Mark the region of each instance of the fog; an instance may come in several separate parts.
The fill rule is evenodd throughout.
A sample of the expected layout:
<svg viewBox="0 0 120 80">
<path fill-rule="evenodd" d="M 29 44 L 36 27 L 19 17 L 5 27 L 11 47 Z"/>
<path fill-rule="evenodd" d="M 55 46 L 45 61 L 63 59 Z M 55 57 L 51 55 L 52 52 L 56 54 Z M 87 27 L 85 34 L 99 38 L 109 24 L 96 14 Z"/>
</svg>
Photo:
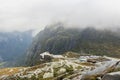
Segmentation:
<svg viewBox="0 0 120 80">
<path fill-rule="evenodd" d="M 74 25 L 76 25 L 80 27 L 93 26 L 100 28 L 119 27 L 120 25 L 120 0 L 0 0 L 0 31 L 12 31 L 16 30 L 19 31 L 23 31 L 31 29 L 42 29 L 47 25 L 58 22 L 63 22 L 67 24 Z"/>
</svg>

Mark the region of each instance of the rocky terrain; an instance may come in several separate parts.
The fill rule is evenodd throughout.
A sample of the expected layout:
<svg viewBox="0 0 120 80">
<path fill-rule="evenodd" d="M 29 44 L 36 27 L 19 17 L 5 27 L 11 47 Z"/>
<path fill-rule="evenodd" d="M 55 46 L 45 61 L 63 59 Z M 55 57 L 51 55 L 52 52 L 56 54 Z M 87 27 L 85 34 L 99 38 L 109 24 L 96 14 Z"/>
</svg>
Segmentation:
<svg viewBox="0 0 120 80">
<path fill-rule="evenodd" d="M 38 55 L 40 56 L 40 60 L 43 61 L 44 63 L 34 66 L 30 67 L 22 67 L 10 68 L 0 69 L 0 80 L 118 80 L 120 76 L 119 74 L 120 72 L 120 59 L 104 56 L 86 55 L 81 55 L 77 53 L 72 52 L 68 52 L 62 55 L 55 55 L 49 53 L 49 52 L 45 52 Z M 46 58 L 48 59 L 48 62 L 44 62 Z M 116 76 L 118 77 L 115 77 Z"/>
</svg>

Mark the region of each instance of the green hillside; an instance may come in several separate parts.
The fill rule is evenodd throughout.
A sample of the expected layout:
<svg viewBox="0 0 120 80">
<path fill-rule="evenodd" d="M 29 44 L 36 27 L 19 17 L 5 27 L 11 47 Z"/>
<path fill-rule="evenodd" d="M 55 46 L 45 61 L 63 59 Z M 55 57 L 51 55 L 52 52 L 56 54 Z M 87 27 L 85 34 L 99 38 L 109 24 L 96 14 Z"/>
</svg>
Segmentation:
<svg viewBox="0 0 120 80">
<path fill-rule="evenodd" d="M 120 59 L 120 36 L 117 34 L 111 31 L 107 30 L 98 30 L 94 28 L 77 29 L 71 28 L 64 28 L 64 25 L 60 24 L 56 24 L 58 25 L 52 25 L 47 27 L 43 30 L 35 37 L 32 44 L 27 53 L 27 57 L 26 64 L 31 66 L 40 63 L 39 54 L 43 52 L 48 51 L 53 54 L 63 54 L 64 52 L 71 51 L 76 52 L 81 54 L 85 53 L 87 54 L 104 55 L 115 57 L 119 57 Z"/>
</svg>

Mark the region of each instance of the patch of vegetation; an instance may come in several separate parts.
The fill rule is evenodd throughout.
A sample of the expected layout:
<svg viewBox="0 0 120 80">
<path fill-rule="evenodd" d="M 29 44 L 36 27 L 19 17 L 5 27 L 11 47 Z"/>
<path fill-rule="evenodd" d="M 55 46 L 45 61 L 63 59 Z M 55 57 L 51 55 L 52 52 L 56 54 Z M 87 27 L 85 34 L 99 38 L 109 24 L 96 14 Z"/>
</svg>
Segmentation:
<svg viewBox="0 0 120 80">
<path fill-rule="evenodd" d="M 75 69 L 79 70 L 82 69 L 82 68 L 83 67 L 79 66 Z"/>
<path fill-rule="evenodd" d="M 92 63 L 86 62 L 82 62 L 84 63 L 80 63 L 81 65 L 88 66 L 94 66 L 94 64 Z"/>
<path fill-rule="evenodd" d="M 14 74 L 19 72 L 20 69 L 22 69 L 22 67 L 18 67 L 14 68 L 8 68 L 0 69 L 0 77 L 2 75 L 6 75 L 10 76 Z"/>
<path fill-rule="evenodd" d="M 81 80 L 98 80 L 97 77 L 99 76 L 93 75 L 91 76 L 86 76 Z"/>
<path fill-rule="evenodd" d="M 65 66 L 66 72 L 70 74 L 72 74 L 74 70 L 72 66 L 68 67 L 69 66 Z"/>
<path fill-rule="evenodd" d="M 63 54 L 64 57 L 73 58 L 79 58 L 80 56 L 80 54 L 73 52 L 67 52 Z"/>
</svg>

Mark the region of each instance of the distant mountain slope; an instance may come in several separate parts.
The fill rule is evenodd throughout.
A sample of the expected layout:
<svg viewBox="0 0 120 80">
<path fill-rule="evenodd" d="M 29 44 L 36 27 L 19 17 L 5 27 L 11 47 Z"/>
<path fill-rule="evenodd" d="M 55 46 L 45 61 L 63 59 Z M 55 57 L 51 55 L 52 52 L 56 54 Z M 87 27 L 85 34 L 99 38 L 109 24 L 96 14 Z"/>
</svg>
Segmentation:
<svg viewBox="0 0 120 80">
<path fill-rule="evenodd" d="M 5 61 L 16 61 L 18 58 L 19 57 L 23 55 L 28 47 L 32 40 L 32 31 L 30 30 L 31 31 L 19 32 L 0 32 L 0 60 Z"/>
<path fill-rule="evenodd" d="M 120 36 L 117 34 L 111 31 L 107 30 L 97 30 L 93 28 L 79 29 L 70 29 L 64 28 L 64 25 L 60 24 L 55 24 L 57 25 L 52 25 L 48 27 L 47 27 L 37 35 L 33 41 L 33 42 L 27 53 L 27 58 L 26 63 L 29 65 L 33 65 L 38 64 L 40 63 L 39 54 L 43 52 L 48 51 L 53 54 L 61 54 L 68 51 L 72 51 L 80 53 L 92 54 L 101 55 L 106 55 L 116 57 L 120 57 Z"/>
</svg>

